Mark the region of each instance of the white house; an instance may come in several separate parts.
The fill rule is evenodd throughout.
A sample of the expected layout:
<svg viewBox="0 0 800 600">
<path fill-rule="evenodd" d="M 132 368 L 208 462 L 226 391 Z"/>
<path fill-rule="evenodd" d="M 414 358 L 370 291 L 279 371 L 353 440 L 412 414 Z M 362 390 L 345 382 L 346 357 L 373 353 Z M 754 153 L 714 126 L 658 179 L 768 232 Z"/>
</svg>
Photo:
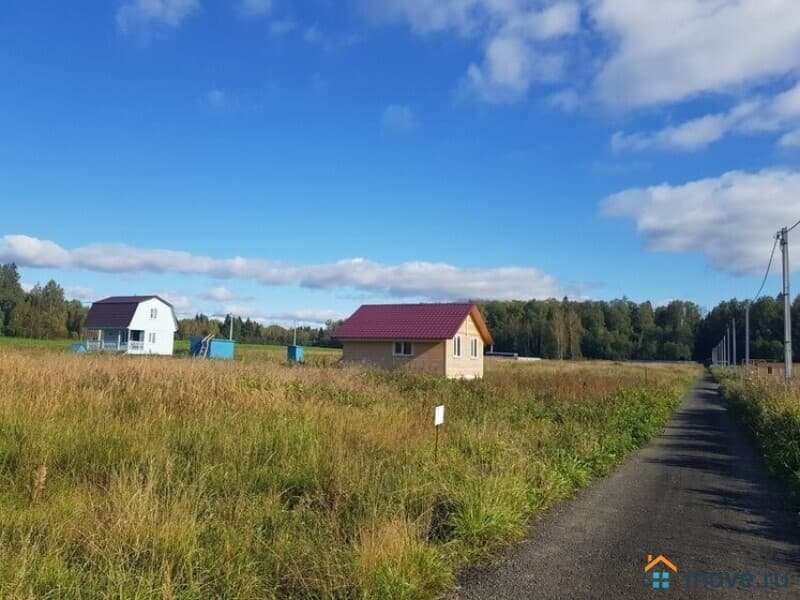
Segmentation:
<svg viewBox="0 0 800 600">
<path fill-rule="evenodd" d="M 132 354 L 148 354 L 173 355 L 174 335 L 178 328 L 176 316 L 173 306 L 161 298 L 154 296 L 123 296 L 111 297 L 94 302 L 88 313 L 84 326 L 87 331 L 87 351 L 105 351 Z"/>
</svg>

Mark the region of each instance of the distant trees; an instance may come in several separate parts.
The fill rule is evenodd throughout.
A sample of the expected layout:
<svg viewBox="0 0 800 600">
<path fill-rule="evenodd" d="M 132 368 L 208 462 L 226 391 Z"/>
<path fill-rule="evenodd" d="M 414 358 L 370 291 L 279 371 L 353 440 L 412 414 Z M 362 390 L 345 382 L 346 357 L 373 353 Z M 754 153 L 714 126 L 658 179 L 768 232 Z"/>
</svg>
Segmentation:
<svg viewBox="0 0 800 600">
<path fill-rule="evenodd" d="M 228 315 L 221 321 L 214 319 L 202 314 L 198 314 L 192 318 L 179 320 L 178 339 L 188 339 L 193 336 L 203 337 L 210 334 L 219 337 L 227 338 L 230 333 L 232 324 L 233 339 L 243 343 L 290 344 L 294 341 L 294 329 L 280 326 L 275 324 L 265 325 L 249 318 L 245 319 Z M 332 331 L 338 326 L 339 322 L 327 321 L 324 327 L 318 328 L 303 326 L 297 328 L 297 343 L 306 346 L 323 346 L 340 347 L 339 343 L 331 338 Z"/>
<path fill-rule="evenodd" d="M 62 338 L 68 336 L 67 320 L 68 311 L 63 289 L 54 281 L 50 280 L 44 287 L 37 285 L 26 294 L 24 300 L 14 308 L 11 319 L 11 328 L 16 336 L 41 339 Z"/>
<path fill-rule="evenodd" d="M 676 300 L 654 308 L 650 302 L 636 303 L 625 298 L 608 301 L 578 300 L 563 299 L 512 301 L 484 301 L 479 304 L 494 338 L 496 350 L 517 352 L 522 355 L 556 359 L 665 360 L 706 360 L 733 318 L 737 319 L 737 342 L 740 360 L 744 354 L 744 322 L 745 302 L 735 299 L 721 302 L 704 316 L 696 303 Z M 77 300 L 66 300 L 64 291 L 53 279 L 42 286 L 37 284 L 27 294 L 22 288 L 17 267 L 14 263 L 0 264 L 0 335 L 37 338 L 80 338 L 88 308 Z M 210 335 L 227 338 L 232 324 L 234 340 L 247 343 L 290 344 L 294 339 L 294 329 L 229 315 L 221 321 L 198 313 L 195 317 L 179 320 L 178 339 Z M 783 302 L 779 297 L 760 297 L 750 308 L 751 340 L 751 358 L 756 359 L 779 360 L 783 357 Z M 327 321 L 323 327 L 297 327 L 297 342 L 302 345 L 341 346 L 331 335 L 340 322 Z M 792 335 L 796 349 L 800 348 L 800 295 L 792 303 Z"/>
<path fill-rule="evenodd" d="M 62 288 L 52 279 L 43 286 L 37 284 L 27 294 L 21 287 L 17 266 L 13 263 L 0 264 L 0 335 L 46 339 L 69 337 L 78 338 L 88 309 L 76 300 L 67 301 Z"/>
<path fill-rule="evenodd" d="M 12 315 L 16 307 L 24 301 L 25 294 L 21 286 L 17 266 L 13 263 L 9 263 L 0 265 L 0 335 L 15 335 L 11 325 Z"/>
<path fill-rule="evenodd" d="M 759 298 L 750 308 L 750 355 L 752 359 L 783 360 L 783 301 L 780 296 Z M 712 349 L 722 338 L 733 318 L 737 321 L 736 335 L 739 361 L 743 358 L 745 338 L 744 325 L 745 301 L 732 300 L 722 302 L 709 312 L 699 325 L 695 338 L 695 350 L 694 357 L 700 361 L 709 357 Z M 796 297 L 791 307 L 793 344 L 796 349 L 800 340 L 800 297 Z"/>
<path fill-rule="evenodd" d="M 479 303 L 495 340 L 495 349 L 546 358 L 565 359 L 589 358 L 619 360 L 633 359 L 648 360 L 658 359 L 691 360 L 694 348 L 694 336 L 700 320 L 700 308 L 691 302 L 675 301 L 654 310 L 650 302 L 637 304 L 626 299 L 607 301 L 573 301 L 566 298 L 561 300 L 493 301 Z"/>
</svg>

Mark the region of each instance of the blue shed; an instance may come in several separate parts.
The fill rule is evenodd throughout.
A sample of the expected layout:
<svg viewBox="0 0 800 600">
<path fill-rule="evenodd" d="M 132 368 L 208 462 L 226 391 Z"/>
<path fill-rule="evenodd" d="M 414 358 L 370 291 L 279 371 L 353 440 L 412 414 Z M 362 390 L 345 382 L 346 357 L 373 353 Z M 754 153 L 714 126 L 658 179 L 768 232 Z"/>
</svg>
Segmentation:
<svg viewBox="0 0 800 600">
<path fill-rule="evenodd" d="M 287 348 L 287 361 L 291 363 L 299 362 L 303 362 L 304 354 L 303 347 L 298 345 L 289 345 Z"/>
<path fill-rule="evenodd" d="M 230 360 L 234 360 L 235 342 L 231 340 L 217 339 L 212 339 L 209 349 L 208 357 L 217 359 Z"/>
<path fill-rule="evenodd" d="M 228 360 L 234 359 L 235 349 L 235 342 L 231 340 L 209 338 L 191 337 L 190 342 L 189 354 L 193 357 L 210 358 Z"/>
</svg>

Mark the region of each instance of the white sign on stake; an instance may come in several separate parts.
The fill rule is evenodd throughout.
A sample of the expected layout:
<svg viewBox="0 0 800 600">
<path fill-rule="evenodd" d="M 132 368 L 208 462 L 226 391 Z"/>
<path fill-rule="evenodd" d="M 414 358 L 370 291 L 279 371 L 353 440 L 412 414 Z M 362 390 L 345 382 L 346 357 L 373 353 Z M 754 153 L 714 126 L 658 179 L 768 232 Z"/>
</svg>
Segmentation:
<svg viewBox="0 0 800 600">
<path fill-rule="evenodd" d="M 444 417 L 445 409 L 444 405 L 439 405 L 435 407 L 434 424 L 438 427 L 444 423 Z"/>
</svg>

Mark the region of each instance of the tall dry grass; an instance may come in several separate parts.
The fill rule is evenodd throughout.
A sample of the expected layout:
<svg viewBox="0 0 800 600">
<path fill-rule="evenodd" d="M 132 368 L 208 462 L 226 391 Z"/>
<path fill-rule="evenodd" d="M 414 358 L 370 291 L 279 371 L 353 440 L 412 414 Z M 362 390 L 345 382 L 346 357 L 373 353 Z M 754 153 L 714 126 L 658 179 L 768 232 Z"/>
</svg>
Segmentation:
<svg viewBox="0 0 800 600">
<path fill-rule="evenodd" d="M 755 371 L 716 369 L 715 374 L 721 385 L 721 395 L 733 412 L 751 433 L 761 451 L 770 472 L 788 485 L 794 503 L 800 508 L 800 389 L 796 385 L 787 385 L 780 378 Z"/>
<path fill-rule="evenodd" d="M 271 360 L 224 363 L 178 359 L 68 355 L 0 347 L 0 598 L 433 598 L 449 589 L 459 565 L 487 558 L 524 532 L 529 519 L 612 467 L 657 431 L 697 373 L 693 367 L 669 366 L 642 366 L 490 363 L 484 381 L 460 382 L 405 374 L 333 367 L 290 367 Z M 432 406 L 443 402 L 448 409 L 437 462 L 433 455 Z"/>
</svg>

